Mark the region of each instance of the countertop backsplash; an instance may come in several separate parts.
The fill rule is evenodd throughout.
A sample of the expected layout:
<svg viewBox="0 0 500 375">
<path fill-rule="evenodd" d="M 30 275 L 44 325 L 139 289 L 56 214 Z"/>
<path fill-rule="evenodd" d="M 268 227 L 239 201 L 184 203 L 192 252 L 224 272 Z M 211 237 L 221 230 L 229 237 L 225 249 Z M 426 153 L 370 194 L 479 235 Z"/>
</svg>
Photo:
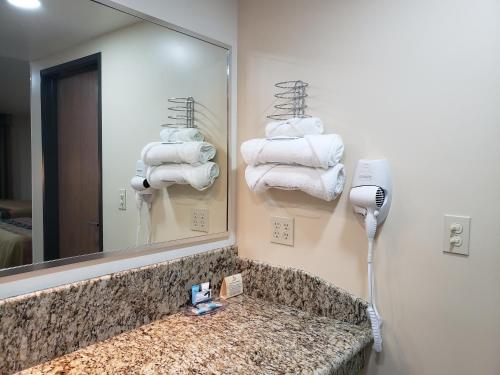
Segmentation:
<svg viewBox="0 0 500 375">
<path fill-rule="evenodd" d="M 239 258 L 239 266 L 243 276 L 244 288 L 245 293 L 254 297 L 296 308 L 317 315 L 331 318 L 348 323 L 363 326 L 370 326 L 366 310 L 368 304 L 362 299 L 354 296 L 342 289 L 318 277 L 298 269 L 276 266 L 263 262 Z"/>
</svg>

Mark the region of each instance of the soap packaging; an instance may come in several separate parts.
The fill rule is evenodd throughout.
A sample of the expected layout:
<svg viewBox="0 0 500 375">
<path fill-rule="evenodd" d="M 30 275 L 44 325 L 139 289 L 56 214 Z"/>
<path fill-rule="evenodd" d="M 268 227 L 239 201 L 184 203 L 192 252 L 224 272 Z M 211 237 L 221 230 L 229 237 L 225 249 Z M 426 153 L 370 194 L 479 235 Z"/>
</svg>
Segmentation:
<svg viewBox="0 0 500 375">
<path fill-rule="evenodd" d="M 187 311 L 188 316 L 189 315 L 196 316 L 200 316 L 205 315 L 210 313 L 214 313 L 225 305 L 221 302 L 215 301 L 209 301 L 211 302 L 200 303 L 195 306 L 190 307 Z"/>
<path fill-rule="evenodd" d="M 243 293 L 243 284 L 241 272 L 237 274 L 225 277 L 222 283 L 220 295 L 221 299 L 227 299 L 239 295 Z"/>
<path fill-rule="evenodd" d="M 188 307 L 186 311 L 188 315 L 199 316 L 207 314 L 212 313 L 224 306 L 223 302 L 216 301 L 212 301 L 212 292 L 209 282 L 193 285 L 191 288 L 191 302 L 192 306 Z"/>
<path fill-rule="evenodd" d="M 212 292 L 210 288 L 210 283 L 208 282 L 204 282 L 206 283 L 197 284 L 192 286 L 191 289 L 191 302 L 193 306 L 195 306 L 201 303 L 207 302 L 211 301 L 212 297 Z"/>
</svg>

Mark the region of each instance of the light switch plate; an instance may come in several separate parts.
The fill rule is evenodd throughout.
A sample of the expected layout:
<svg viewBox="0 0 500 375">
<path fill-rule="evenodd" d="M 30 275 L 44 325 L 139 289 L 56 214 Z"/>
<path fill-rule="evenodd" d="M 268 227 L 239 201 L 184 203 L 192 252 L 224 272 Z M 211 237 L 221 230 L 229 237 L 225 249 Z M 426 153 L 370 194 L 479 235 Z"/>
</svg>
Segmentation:
<svg viewBox="0 0 500 375">
<path fill-rule="evenodd" d="M 294 218 L 276 217 L 272 217 L 271 222 L 271 242 L 290 246 L 294 246 Z"/>
<path fill-rule="evenodd" d="M 469 254 L 470 230 L 471 217 L 467 216 L 453 215 L 445 215 L 444 224 L 443 251 L 447 253 L 458 254 L 468 256 Z"/>
<path fill-rule="evenodd" d="M 191 225 L 191 229 L 194 231 L 209 232 L 209 210 L 206 208 L 195 208 L 192 210 Z"/>
</svg>

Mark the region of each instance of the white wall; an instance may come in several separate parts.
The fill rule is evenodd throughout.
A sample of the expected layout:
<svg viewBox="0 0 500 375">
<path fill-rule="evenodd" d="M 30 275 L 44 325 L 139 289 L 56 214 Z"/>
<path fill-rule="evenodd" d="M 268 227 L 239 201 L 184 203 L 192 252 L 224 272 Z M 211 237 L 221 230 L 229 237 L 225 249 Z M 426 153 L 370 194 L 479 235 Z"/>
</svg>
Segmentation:
<svg viewBox="0 0 500 375">
<path fill-rule="evenodd" d="M 189 17 L 190 24 L 183 24 L 184 5 L 176 4 L 169 4 L 167 17 L 155 7 L 156 1 L 147 3 L 151 8 L 134 8 L 132 2 L 122 4 L 131 7 L 139 11 L 147 13 L 175 24 L 218 40 L 230 45 L 236 41 L 236 28 L 237 4 L 222 1 L 219 8 L 215 4 L 210 8 L 212 12 L 219 9 L 209 23 L 205 24 L 206 18 L 200 16 L 207 13 L 206 6 L 192 5 L 191 12 L 199 12 L 200 25 L 193 18 Z M 106 189 L 106 178 L 103 178 L 104 189 L 108 194 L 103 196 L 104 205 L 104 229 L 107 223 L 111 223 L 112 230 L 105 230 L 104 249 L 119 249 L 129 247 L 135 243 L 135 211 L 133 195 L 129 190 L 128 199 L 129 213 L 120 216 L 114 203 L 119 201 L 116 189 L 127 186 L 117 187 L 113 185 Z M 34 261 L 41 261 L 41 257 L 43 242 L 43 224 L 42 204 L 43 198 L 41 188 L 43 181 L 41 171 L 41 135 L 39 122 L 33 124 L 33 160 L 32 165 L 33 171 L 33 186 L 37 187 L 33 193 L 34 217 Z M 185 214 L 196 204 L 184 195 L 184 189 L 175 188 L 171 189 L 180 197 L 178 208 L 172 217 L 168 218 L 170 223 L 175 223 L 169 226 L 171 234 L 167 231 L 163 225 L 155 226 L 154 230 L 153 239 L 158 242 L 176 238 L 200 235 L 200 232 L 194 232 L 185 229 L 189 223 L 189 215 Z M 227 211 L 220 198 L 224 193 L 226 166 L 221 162 L 221 176 L 218 181 L 217 186 L 204 196 L 205 200 L 197 199 L 199 205 L 207 205 L 207 201 L 214 200 L 214 194 L 218 196 L 219 206 L 210 211 L 211 234 L 223 231 L 221 217 L 220 212 Z M 65 54 L 32 66 L 32 93 L 36 98 L 39 84 L 38 72 L 40 68 L 56 64 L 65 60 L 71 60 L 72 52 L 68 50 Z M 219 67 L 212 63 L 211 68 L 203 67 L 204 61 L 214 61 L 213 57 L 203 58 L 199 55 L 194 57 L 190 64 L 184 64 L 184 68 L 197 66 L 199 74 L 203 73 L 210 78 Z M 219 149 L 218 161 L 222 162 L 227 151 L 222 148 L 225 143 L 226 134 L 216 134 L 212 132 L 211 141 L 215 142 Z M 233 78 L 231 88 L 231 108 L 233 112 L 230 126 L 235 125 L 236 95 L 236 79 Z M 220 95 L 204 95 L 205 102 L 209 106 L 217 102 L 217 108 L 221 108 Z M 172 32 L 170 33 L 194 44 L 203 45 L 206 51 L 215 47 Z M 163 219 L 164 209 L 169 209 L 168 204 L 162 208 L 158 207 L 153 209 L 153 219 Z M 81 46 L 79 53 L 94 51 L 98 50 L 94 45 Z M 35 114 L 40 112 L 39 102 L 35 101 L 32 105 L 35 120 L 40 117 Z M 160 122 L 151 119 L 155 124 L 166 122 L 166 109 Z M 233 51 L 232 60 L 232 70 L 236 68 L 235 54 Z M 115 169 L 109 169 L 112 174 L 120 173 L 120 177 L 124 175 L 123 171 L 119 172 Z M 109 134 L 110 144 L 116 138 L 116 134 Z M 181 96 L 178 90 L 172 92 L 169 96 Z M 220 110 L 216 109 L 215 114 L 221 120 Z M 120 113 L 109 111 L 116 117 L 120 117 Z M 106 238 L 107 234 L 113 234 L 113 239 Z M 116 68 L 110 68 L 110 72 L 117 72 Z M 195 80 L 192 80 L 194 87 L 203 85 L 197 85 Z M 122 232 L 125 227 L 125 235 L 115 234 Z M 177 67 L 182 67 L 183 63 L 179 61 Z M 234 170 L 234 161 L 229 170 Z M 103 112 L 103 121 L 104 127 L 106 123 Z M 215 121 L 213 114 L 209 120 Z M 115 215 L 105 215 L 113 211 Z M 164 7 L 166 3 L 162 2 L 160 7 Z M 123 228 L 118 232 L 115 227 Z M 161 84 L 161 80 L 157 80 L 156 84 Z M 103 154 L 103 163 L 107 155 Z M 103 81 L 108 76 L 103 74 Z M 103 107 L 105 102 L 104 92 L 103 97 Z M 105 136 L 103 132 L 103 142 L 105 142 Z M 179 22 L 173 22 L 179 17 Z M 103 70 L 106 64 L 103 60 Z M 162 100 L 168 96 L 163 97 L 157 99 Z M 135 43 L 138 49 L 140 44 Z M 104 153 L 107 148 L 103 146 Z M 141 241 L 146 237 L 142 236 Z M 149 73 L 154 74 L 151 70 Z"/>
<path fill-rule="evenodd" d="M 230 145 L 235 156 L 236 149 L 237 96 L 237 73 L 238 37 L 238 12 L 239 0 L 212 0 L 208 1 L 192 0 L 113 0 L 117 3 L 163 20 L 224 43 L 232 47 L 231 66 L 231 82 L 230 99 L 231 115 L 230 124 L 232 141 Z M 236 157 L 231 162 L 231 169 L 236 169 Z M 233 214 L 230 206 L 229 215 Z"/>
<path fill-rule="evenodd" d="M 134 193 L 130 186 L 130 179 L 134 175 L 136 162 L 140 157 L 142 148 L 149 142 L 159 141 L 160 125 L 169 122 L 168 98 L 178 96 L 192 96 L 196 99 L 195 114 L 196 124 L 205 137 L 218 150 L 214 161 L 219 165 L 220 174 L 213 186 L 202 192 L 197 191 L 189 186 L 177 186 L 158 192 L 153 205 L 152 216 L 152 242 L 162 242 L 198 236 L 205 233 L 191 231 L 190 221 L 192 208 L 205 208 L 209 210 L 209 234 L 226 232 L 227 224 L 227 50 L 148 22 L 140 22 L 87 42 L 46 59 L 32 63 L 33 99 L 32 123 L 33 127 L 33 159 L 41 161 L 41 118 L 39 110 L 38 79 L 40 70 L 95 53 L 101 52 L 102 78 L 102 155 L 103 177 L 103 243 L 105 251 L 136 247 L 137 212 Z M 127 210 L 119 210 L 119 189 L 127 189 Z M 34 242 L 34 253 L 43 252 L 43 242 L 39 240 Z M 147 237 L 143 224 L 138 244 L 146 244 Z M 38 238 L 43 226 L 39 220 L 34 220 L 34 227 Z M 35 209 L 38 218 L 43 208 L 38 205 L 42 201 L 35 200 Z M 42 186 L 35 184 L 36 196 L 42 196 Z M 145 206 L 143 210 L 143 222 L 147 222 Z"/>
<path fill-rule="evenodd" d="M 328 131 L 341 134 L 346 144 L 345 161 L 349 182 L 358 158 L 389 158 L 394 179 L 394 200 L 388 219 L 382 230 L 375 250 L 378 298 L 383 319 L 384 351 L 377 359 L 373 354 L 368 373 L 384 375 L 500 374 L 500 233 L 498 226 L 500 170 L 497 165 L 500 158 L 500 3 L 492 0 L 354 1 L 328 0 L 247 0 L 239 4 L 239 111 L 238 122 L 239 144 L 246 139 L 263 136 L 263 126 L 273 104 L 274 82 L 299 78 L 310 83 L 309 113 L 322 117 Z M 238 166 L 237 234 L 240 253 L 244 256 L 307 270 L 366 298 L 366 242 L 361 222 L 353 213 L 348 201 L 349 184 L 338 202 L 326 203 L 297 192 L 274 191 L 261 195 L 250 193 L 244 181 L 244 166 L 240 158 Z M 443 215 L 449 213 L 473 216 L 469 258 L 442 254 Z M 295 216 L 295 248 L 269 243 L 271 216 Z"/>
<path fill-rule="evenodd" d="M 208 1 L 196 0 L 113 0 L 117 3 L 147 14 L 224 43 L 232 47 L 230 74 L 231 78 L 230 99 L 231 116 L 230 121 L 230 141 L 229 145 L 232 155 L 236 155 L 237 133 L 236 125 L 237 121 L 237 69 L 238 41 L 238 12 L 239 0 L 212 0 Z M 229 172 L 229 207 L 228 214 L 230 231 L 237 219 L 233 216 L 235 209 L 232 199 L 235 188 L 235 177 L 233 173 L 236 169 L 236 157 L 230 160 Z"/>
</svg>

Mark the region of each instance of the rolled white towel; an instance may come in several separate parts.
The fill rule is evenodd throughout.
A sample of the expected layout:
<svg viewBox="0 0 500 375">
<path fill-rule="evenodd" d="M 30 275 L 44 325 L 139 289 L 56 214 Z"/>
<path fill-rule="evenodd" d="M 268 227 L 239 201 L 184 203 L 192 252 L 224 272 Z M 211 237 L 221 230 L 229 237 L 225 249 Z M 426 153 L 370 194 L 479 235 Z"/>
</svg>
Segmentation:
<svg viewBox="0 0 500 375">
<path fill-rule="evenodd" d="M 148 168 L 147 179 L 152 188 L 159 189 L 170 186 L 174 184 L 189 184 L 194 188 L 201 191 L 210 187 L 219 175 L 219 168 L 217 164 L 212 162 L 207 162 L 207 163 L 197 166 L 186 164 L 165 164 L 158 166 L 153 166 Z"/>
<path fill-rule="evenodd" d="M 339 135 L 332 134 L 326 135 L 307 135 L 303 138 L 285 139 L 252 139 L 245 142 L 241 145 L 241 152 L 246 164 L 253 166 L 269 163 L 275 163 L 293 165 L 295 164 L 310 167 L 317 167 L 326 169 L 335 165 L 339 162 L 342 157 L 344 149 L 343 141 Z"/>
<path fill-rule="evenodd" d="M 187 163 L 195 166 L 203 164 L 212 159 L 216 155 L 216 150 L 214 146 L 206 142 L 193 142 L 173 143 L 151 142 L 143 148 L 141 156 L 144 163 L 150 166 L 160 165 L 164 163 Z"/>
<path fill-rule="evenodd" d="M 323 134 L 324 128 L 322 121 L 316 117 L 312 117 L 308 118 L 294 118 L 284 121 L 271 122 L 267 124 L 265 129 L 267 138 L 281 137 L 285 136 L 292 137 L 303 137 L 306 135 Z"/>
<path fill-rule="evenodd" d="M 299 190 L 318 198 L 328 201 L 334 200 L 343 190 L 345 182 L 345 173 L 343 164 L 338 164 L 331 168 L 325 169 L 296 166 L 266 164 L 257 166 L 247 166 L 245 173 L 246 181 L 250 189 L 255 192 L 260 193 L 270 188 L 275 188 L 285 190 Z"/>
<path fill-rule="evenodd" d="M 196 141 L 200 141 L 198 142 L 204 141 L 204 137 L 200 131 L 196 128 L 163 128 L 160 133 L 160 139 L 165 142 L 181 142 Z"/>
</svg>

